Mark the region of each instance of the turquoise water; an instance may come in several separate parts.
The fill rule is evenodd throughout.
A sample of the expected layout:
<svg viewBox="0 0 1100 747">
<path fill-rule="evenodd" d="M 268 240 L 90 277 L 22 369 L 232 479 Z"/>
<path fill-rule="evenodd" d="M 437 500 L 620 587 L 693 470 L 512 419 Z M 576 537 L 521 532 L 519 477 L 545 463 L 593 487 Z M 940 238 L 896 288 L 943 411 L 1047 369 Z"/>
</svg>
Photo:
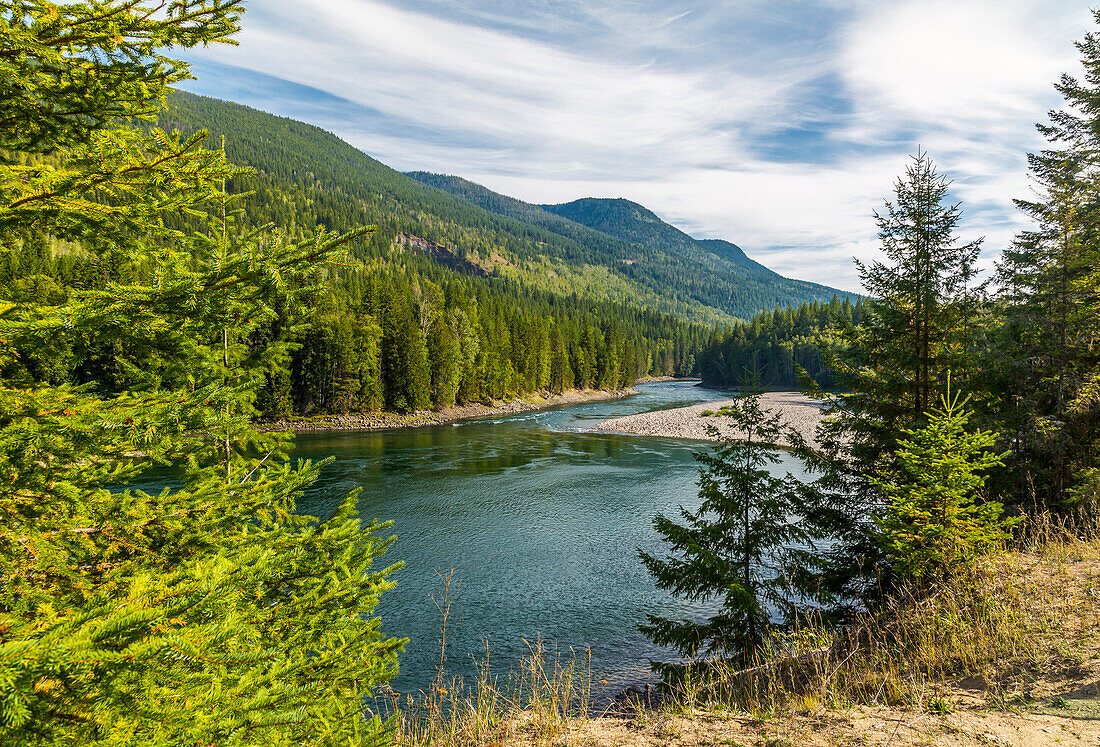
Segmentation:
<svg viewBox="0 0 1100 747">
<path fill-rule="evenodd" d="M 595 690 L 608 693 L 651 678 L 648 661 L 673 659 L 673 653 L 654 646 L 636 630 L 647 614 L 704 615 L 704 608 L 681 602 L 656 589 L 637 556 L 638 548 L 660 553 L 662 544 L 651 527 L 654 514 L 696 507 L 698 467 L 692 455 L 706 444 L 668 439 L 585 432 L 606 418 L 720 399 L 726 395 L 679 382 L 640 385 L 636 396 L 506 417 L 418 429 L 307 434 L 297 438 L 296 457 L 337 457 L 299 507 L 305 512 L 325 517 L 345 493 L 362 485 L 361 516 L 395 521 L 392 531 L 399 538 L 383 561 L 405 561 L 405 567 L 393 576 L 398 586 L 384 594 L 379 609 L 386 635 L 410 638 L 392 687 L 399 692 L 418 692 L 431 684 L 438 666 L 441 617 L 430 596 L 443 594 L 441 575 L 454 570 L 447 638 L 446 672 L 472 682 L 488 648 L 492 671 L 505 676 L 536 640 L 567 658 L 590 650 Z M 800 475 L 798 463 L 781 466 Z"/>
</svg>

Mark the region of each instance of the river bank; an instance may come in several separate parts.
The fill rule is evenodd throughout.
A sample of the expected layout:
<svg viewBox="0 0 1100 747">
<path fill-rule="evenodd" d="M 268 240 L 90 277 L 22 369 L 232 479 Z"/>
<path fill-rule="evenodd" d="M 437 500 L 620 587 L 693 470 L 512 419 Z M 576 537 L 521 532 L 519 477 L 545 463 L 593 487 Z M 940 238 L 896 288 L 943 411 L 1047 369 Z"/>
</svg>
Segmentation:
<svg viewBox="0 0 1100 747">
<path fill-rule="evenodd" d="M 610 712 L 588 706 L 584 662 L 528 661 L 516 680 L 529 689 L 511 691 L 496 684 L 505 678 L 484 678 L 471 688 L 443 690 L 433 709 L 406 708 L 398 720 L 398 743 L 415 747 L 443 744 L 488 747 L 505 744 L 526 747 L 583 745 L 587 747 L 830 747 L 835 744 L 886 747 L 978 747 L 985 745 L 1044 747 L 1100 745 L 1100 641 L 1095 634 L 1100 608 L 1100 542 L 1053 536 L 1044 544 L 978 558 L 973 567 L 935 593 L 859 618 L 863 634 L 856 638 L 820 629 L 813 636 L 791 639 L 756 668 L 759 678 L 739 681 L 735 669 L 716 668 L 713 689 L 700 677 L 651 698 L 648 691 L 637 692 L 635 705 L 618 703 Z M 792 639 L 803 641 L 804 650 L 790 649 Z"/>
<path fill-rule="evenodd" d="M 716 437 L 708 431 L 708 425 L 716 427 L 720 434 L 738 437 L 738 432 L 723 418 L 710 416 L 724 405 L 734 404 L 736 400 L 730 399 L 676 408 L 643 413 L 605 420 L 594 427 L 594 431 L 694 440 L 714 441 Z M 792 427 L 809 443 L 813 443 L 816 429 L 823 416 L 823 412 L 818 401 L 797 392 L 768 392 L 761 395 L 761 404 L 769 410 L 780 412 L 784 417 L 785 422 Z"/>
<path fill-rule="evenodd" d="M 565 405 L 578 404 L 623 398 L 637 393 L 634 388 L 622 390 L 609 391 L 601 390 L 570 390 L 561 394 L 538 394 L 516 399 L 495 402 L 489 405 L 478 403 L 452 407 L 439 411 L 428 410 L 405 414 L 384 412 L 291 418 L 258 423 L 261 431 L 291 431 L 298 433 L 333 431 L 366 431 L 441 425 L 466 420 L 516 414 Z"/>
<path fill-rule="evenodd" d="M 697 385 L 702 386 L 702 379 L 698 377 L 654 376 L 646 376 L 638 379 L 635 383 L 640 384 L 676 382 L 697 382 Z"/>
</svg>

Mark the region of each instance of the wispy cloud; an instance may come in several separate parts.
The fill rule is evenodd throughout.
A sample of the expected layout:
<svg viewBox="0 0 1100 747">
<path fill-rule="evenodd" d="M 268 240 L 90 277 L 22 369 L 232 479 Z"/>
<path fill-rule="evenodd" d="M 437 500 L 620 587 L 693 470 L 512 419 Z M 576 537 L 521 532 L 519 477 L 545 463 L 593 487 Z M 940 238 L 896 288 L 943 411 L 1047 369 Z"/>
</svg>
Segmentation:
<svg viewBox="0 0 1100 747">
<path fill-rule="evenodd" d="M 1027 190 L 1025 152 L 1039 146 L 1032 124 L 1059 101 L 1050 84 L 1075 61 L 1071 42 L 1089 28 L 1089 13 L 1075 3 L 974 0 L 840 3 L 827 0 L 716 4 L 693 0 L 543 0 L 519 5 L 490 0 L 405 0 L 271 0 L 251 6 L 239 46 L 195 53 L 200 80 L 191 88 L 320 124 L 394 167 L 455 173 L 532 202 L 554 202 L 585 196 L 622 196 L 641 202 L 698 236 L 727 238 L 783 273 L 855 290 L 858 284 L 850 258 L 875 255 L 872 213 L 919 144 L 956 180 L 954 195 L 965 201 L 967 235 L 986 235 L 989 254 L 1001 249 L 1019 225 L 1010 200 Z"/>
</svg>

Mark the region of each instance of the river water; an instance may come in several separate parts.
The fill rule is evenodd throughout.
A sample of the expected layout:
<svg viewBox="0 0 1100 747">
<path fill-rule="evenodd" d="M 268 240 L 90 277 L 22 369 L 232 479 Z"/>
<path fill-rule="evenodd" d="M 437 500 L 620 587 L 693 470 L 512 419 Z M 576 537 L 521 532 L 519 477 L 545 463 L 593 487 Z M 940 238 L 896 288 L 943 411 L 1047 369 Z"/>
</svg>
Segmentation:
<svg viewBox="0 0 1100 747">
<path fill-rule="evenodd" d="M 345 493 L 362 485 L 361 517 L 395 521 L 390 531 L 399 538 L 381 562 L 404 561 L 406 566 L 392 576 L 398 586 L 384 593 L 378 609 L 386 635 L 409 638 L 393 689 L 411 694 L 429 688 L 438 667 L 441 616 L 432 599 L 443 594 L 442 576 L 453 571 L 446 649 L 446 673 L 472 683 L 487 651 L 492 671 L 505 676 L 537 640 L 564 659 L 590 651 L 594 694 L 607 694 L 651 678 L 648 661 L 673 659 L 673 652 L 653 646 L 636 628 L 650 612 L 668 616 L 705 615 L 706 608 L 682 602 L 657 589 L 637 556 L 638 547 L 657 554 L 663 547 L 651 524 L 655 513 L 697 508 L 698 466 L 692 454 L 707 446 L 699 442 L 587 432 L 603 419 L 714 400 L 729 396 L 681 382 L 639 384 L 637 396 L 503 417 L 423 428 L 368 432 L 334 432 L 299 435 L 294 456 L 312 458 L 337 457 L 299 506 L 303 512 L 326 517 Z M 779 469 L 801 475 L 800 465 L 792 459 Z"/>
</svg>

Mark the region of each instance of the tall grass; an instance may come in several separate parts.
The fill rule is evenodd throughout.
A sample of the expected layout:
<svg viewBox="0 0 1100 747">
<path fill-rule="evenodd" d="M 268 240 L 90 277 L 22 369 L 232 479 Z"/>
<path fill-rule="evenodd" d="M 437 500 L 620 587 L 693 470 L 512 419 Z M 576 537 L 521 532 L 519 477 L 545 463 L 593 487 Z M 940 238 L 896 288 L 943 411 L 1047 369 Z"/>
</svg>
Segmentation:
<svg viewBox="0 0 1100 747">
<path fill-rule="evenodd" d="M 951 711 L 962 688 L 982 695 L 991 707 L 1011 707 L 1027 697 L 1032 679 L 1081 663 L 1080 640 L 1094 633 L 1066 629 L 1066 620 L 1100 619 L 1100 600 L 1074 592 L 1073 573 L 1084 567 L 1100 581 L 1100 541 L 1079 539 L 1062 523 L 1033 522 L 1020 549 L 985 557 L 931 589 L 893 594 L 874 610 L 859 617 L 840 630 L 810 616 L 798 630 L 775 634 L 749 667 L 716 660 L 691 665 L 662 698 L 664 710 L 674 712 L 735 711 L 765 718 L 861 705 L 901 707 L 936 713 Z M 488 649 L 475 682 L 467 683 L 443 675 L 449 604 L 437 604 L 443 617 L 440 668 L 429 693 L 392 699 L 390 710 L 397 713 L 398 743 L 418 747 L 550 742 L 592 717 L 591 652 L 565 657 L 547 652 L 540 641 L 533 642 L 518 666 L 501 678 L 490 671 Z"/>
<path fill-rule="evenodd" d="M 400 710 L 397 722 L 397 742 L 403 745 L 431 745 L 446 746 L 498 743 L 517 733 L 536 741 L 552 738 L 570 724 L 589 718 L 591 695 L 591 657 L 589 651 L 579 657 L 571 652 L 568 658 L 549 654 L 539 640 L 529 645 L 529 651 L 503 681 L 490 672 L 488 651 L 476 681 L 468 685 L 458 678 L 450 678 L 442 685 L 440 677 L 430 693 L 393 700 L 394 710 Z"/>
<path fill-rule="evenodd" d="M 893 594 L 872 612 L 861 615 L 844 629 L 829 628 L 812 617 L 797 631 L 776 634 L 748 668 L 716 660 L 691 666 L 673 690 L 668 701 L 681 710 L 719 708 L 766 714 L 856 705 L 896 706 L 941 712 L 952 707 L 951 698 L 964 680 L 969 691 L 979 690 L 991 704 L 1002 705 L 1027 691 L 1027 681 L 1037 674 L 1080 663 L 1063 623 L 1081 612 L 1070 608 L 1079 602 L 1066 593 L 1067 563 L 1099 555 L 1096 543 L 1077 540 L 1062 526 L 1049 522 L 1033 527 L 1024 550 L 985 557 L 931 589 Z"/>
<path fill-rule="evenodd" d="M 448 633 L 451 629 L 451 607 L 460 589 L 452 568 L 448 573 L 436 572 L 441 584 L 441 592 L 430 596 L 440 616 L 439 657 L 435 677 L 427 692 L 402 698 L 394 693 L 383 697 L 380 710 L 396 714 L 396 737 L 399 745 L 471 745 L 500 742 L 511 732 L 519 730 L 536 739 L 552 737 L 568 723 L 588 718 L 592 692 L 591 655 L 587 649 L 580 658 L 571 650 L 568 659 L 547 653 L 541 639 L 528 644 L 528 652 L 503 680 L 491 671 L 488 643 L 475 683 L 466 684 L 461 678 L 446 675 Z"/>
</svg>

